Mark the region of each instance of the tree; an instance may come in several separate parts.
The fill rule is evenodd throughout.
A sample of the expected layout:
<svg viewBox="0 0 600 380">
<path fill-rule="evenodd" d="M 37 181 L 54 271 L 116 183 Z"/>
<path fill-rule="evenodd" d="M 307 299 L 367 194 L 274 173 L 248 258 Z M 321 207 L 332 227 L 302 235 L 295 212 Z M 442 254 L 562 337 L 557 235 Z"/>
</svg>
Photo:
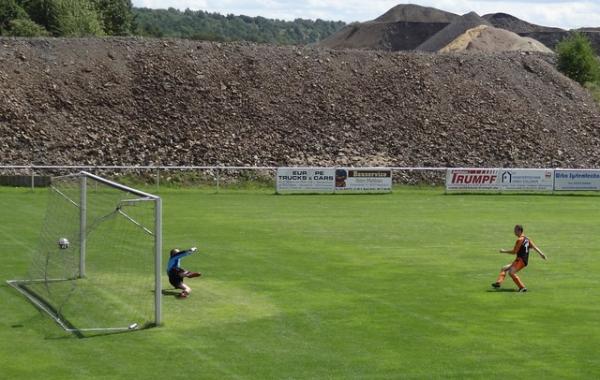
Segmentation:
<svg viewBox="0 0 600 380">
<path fill-rule="evenodd" d="M 104 32 L 108 35 L 124 36 L 133 34 L 133 33 L 136 28 L 134 20 L 133 8 L 131 0 L 92 0 L 103 22 Z"/>
<path fill-rule="evenodd" d="M 16 19 L 23 18 L 28 18 L 27 14 L 23 8 L 14 0 L 0 0 L 0 33 L 9 29 L 10 22 Z"/>
<path fill-rule="evenodd" d="M 31 37 L 50 35 L 45 28 L 31 20 L 25 9 L 21 6 L 20 2 L 13 0 L 0 0 L 0 35 Z"/>
<path fill-rule="evenodd" d="M 43 26 L 48 31 L 52 21 L 53 7 L 53 0 L 22 0 L 22 6 L 29 16 L 30 19 L 36 23 Z"/>
<path fill-rule="evenodd" d="M 55 36 L 81 37 L 84 36 L 98 36 L 104 34 L 102 21 L 99 14 L 90 0 L 22 0 L 24 9 L 26 10 L 32 20 L 43 27 Z"/>
<path fill-rule="evenodd" d="M 343 22 L 331 22 L 320 20 L 315 21 L 300 19 L 289 21 L 270 19 L 262 17 L 236 16 L 232 14 L 225 15 L 187 9 L 183 12 L 173 8 L 158 10 L 143 8 L 134 8 L 137 26 L 137 33 L 147 36 L 157 37 L 162 36 L 169 37 L 231 41 L 247 40 L 261 43 L 300 44 L 314 43 L 327 37 L 345 25 Z"/>
<path fill-rule="evenodd" d="M 573 33 L 558 44 L 557 48 L 558 58 L 557 64 L 560 71 L 572 79 L 583 85 L 587 83 L 596 83 L 600 82 L 600 62 L 594 51 L 588 38 L 580 33 Z"/>
</svg>

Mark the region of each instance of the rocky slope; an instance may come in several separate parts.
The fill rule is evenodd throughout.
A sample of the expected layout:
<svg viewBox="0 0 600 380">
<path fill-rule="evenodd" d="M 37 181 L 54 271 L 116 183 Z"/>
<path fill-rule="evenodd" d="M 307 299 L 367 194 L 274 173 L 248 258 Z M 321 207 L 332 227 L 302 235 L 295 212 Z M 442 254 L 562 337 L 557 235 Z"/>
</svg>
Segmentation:
<svg viewBox="0 0 600 380">
<path fill-rule="evenodd" d="M 433 8 L 409 4 L 394 7 L 376 19 L 368 22 L 351 24 L 318 44 L 319 47 L 339 49 L 360 49 L 375 50 L 398 51 L 413 50 L 451 23 L 461 17 L 460 16 Z"/>
<path fill-rule="evenodd" d="M 0 39 L 0 160 L 1 164 L 208 165 L 321 165 L 534 166 L 600 166 L 600 110 L 581 87 L 555 71 L 551 56 L 521 53 L 490 54 L 431 54 L 332 50 L 241 44 L 225 44 L 172 40 L 119 39 Z"/>
<path fill-rule="evenodd" d="M 442 49 L 451 43 L 457 38 L 469 30 L 482 25 L 487 26 L 492 26 L 486 20 L 480 17 L 476 13 L 472 12 L 462 16 L 451 23 L 416 48 L 417 50 L 429 52 L 436 52 Z"/>
</svg>

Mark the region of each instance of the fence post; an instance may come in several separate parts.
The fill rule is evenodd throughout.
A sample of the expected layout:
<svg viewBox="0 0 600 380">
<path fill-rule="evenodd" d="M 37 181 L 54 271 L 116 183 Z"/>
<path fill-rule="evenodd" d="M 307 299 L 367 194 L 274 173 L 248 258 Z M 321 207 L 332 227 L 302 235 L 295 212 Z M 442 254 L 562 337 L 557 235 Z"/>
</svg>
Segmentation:
<svg viewBox="0 0 600 380">
<path fill-rule="evenodd" d="M 160 168 L 157 168 L 156 175 L 155 183 L 156 185 L 156 190 L 159 191 L 160 191 Z"/>
<path fill-rule="evenodd" d="M 220 168 L 216 168 L 216 184 L 217 190 L 216 188 L 216 193 L 219 193 L 220 189 Z"/>
<path fill-rule="evenodd" d="M 30 168 L 31 176 L 31 184 L 30 182 L 31 187 L 31 191 L 34 192 L 35 186 L 35 172 L 33 167 Z"/>
</svg>

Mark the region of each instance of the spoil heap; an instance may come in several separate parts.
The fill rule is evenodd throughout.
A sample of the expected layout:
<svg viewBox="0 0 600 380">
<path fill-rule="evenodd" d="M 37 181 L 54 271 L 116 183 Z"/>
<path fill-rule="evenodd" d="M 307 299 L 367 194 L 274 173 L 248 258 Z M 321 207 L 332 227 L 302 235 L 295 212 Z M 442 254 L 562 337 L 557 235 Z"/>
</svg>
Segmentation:
<svg viewBox="0 0 600 380">
<path fill-rule="evenodd" d="M 0 39 L 0 155 L 2 164 L 113 165 L 357 165 L 573 167 L 600 165 L 600 111 L 586 91 L 554 70 L 551 56 L 521 53 L 487 54 L 447 54 L 391 53 L 353 50 L 343 51 L 247 44 L 224 44 L 174 40 L 117 39 Z"/>
<path fill-rule="evenodd" d="M 489 21 L 493 26 L 511 31 L 521 36 L 535 39 L 551 49 L 555 49 L 557 44 L 573 32 L 558 28 L 548 27 L 532 24 L 505 13 L 497 13 L 493 14 L 484 15 L 483 18 Z M 582 28 L 577 30 L 586 36 L 591 42 L 593 48 L 600 55 L 600 28 Z"/>
<path fill-rule="evenodd" d="M 472 12 L 457 19 L 416 48 L 417 50 L 429 52 L 436 52 L 442 49 L 470 29 L 483 25 L 488 26 L 492 26 L 488 22 L 480 17 L 476 13 Z"/>
<path fill-rule="evenodd" d="M 496 27 L 511 31 L 519 35 L 538 32 L 541 33 L 564 32 L 564 30 L 559 28 L 547 27 L 530 23 L 508 14 L 504 13 L 495 13 L 493 14 L 487 14 L 482 17 Z"/>
<path fill-rule="evenodd" d="M 520 36 L 507 30 L 491 27 L 484 25 L 470 29 L 440 50 L 438 51 L 444 53 L 453 52 L 474 51 L 492 53 L 496 52 L 519 51 L 523 51 L 538 52 L 551 54 L 554 52 L 534 39 Z"/>
<path fill-rule="evenodd" d="M 321 47 L 336 49 L 355 49 L 397 51 L 418 50 L 430 52 L 437 52 L 468 30 L 482 25 L 491 26 L 510 31 L 524 37 L 535 39 L 550 49 L 554 49 L 561 40 L 568 36 L 572 32 L 558 28 L 548 27 L 532 24 L 505 13 L 498 13 L 490 14 L 480 17 L 473 13 L 462 16 L 432 8 L 428 8 L 410 5 L 398 5 L 373 21 L 351 24 L 317 45 Z M 595 50 L 600 56 L 600 28 L 583 28 L 578 30 L 589 38 Z"/>
<path fill-rule="evenodd" d="M 418 46 L 459 17 L 458 15 L 436 9 L 408 4 L 410 5 L 398 5 L 373 21 L 351 24 L 318 44 L 321 47 L 337 49 L 361 49 L 394 51 L 405 50 L 413 50 Z"/>
</svg>

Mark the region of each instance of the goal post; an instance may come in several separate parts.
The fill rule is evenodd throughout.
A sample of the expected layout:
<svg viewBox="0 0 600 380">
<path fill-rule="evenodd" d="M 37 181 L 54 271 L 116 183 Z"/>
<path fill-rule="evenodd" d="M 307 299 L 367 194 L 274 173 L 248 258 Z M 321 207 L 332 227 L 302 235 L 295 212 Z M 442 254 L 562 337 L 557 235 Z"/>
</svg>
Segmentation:
<svg viewBox="0 0 600 380">
<path fill-rule="evenodd" d="M 34 305 L 47 314 L 65 330 L 79 334 L 87 332 L 111 332 L 132 330 L 160 325 L 162 321 L 161 305 L 162 299 L 162 202 L 160 197 L 118 183 L 87 172 L 53 178 L 49 188 L 47 209 L 38 244 L 33 253 L 29 271 L 24 278 L 6 281 L 13 287 L 28 298 Z"/>
</svg>

